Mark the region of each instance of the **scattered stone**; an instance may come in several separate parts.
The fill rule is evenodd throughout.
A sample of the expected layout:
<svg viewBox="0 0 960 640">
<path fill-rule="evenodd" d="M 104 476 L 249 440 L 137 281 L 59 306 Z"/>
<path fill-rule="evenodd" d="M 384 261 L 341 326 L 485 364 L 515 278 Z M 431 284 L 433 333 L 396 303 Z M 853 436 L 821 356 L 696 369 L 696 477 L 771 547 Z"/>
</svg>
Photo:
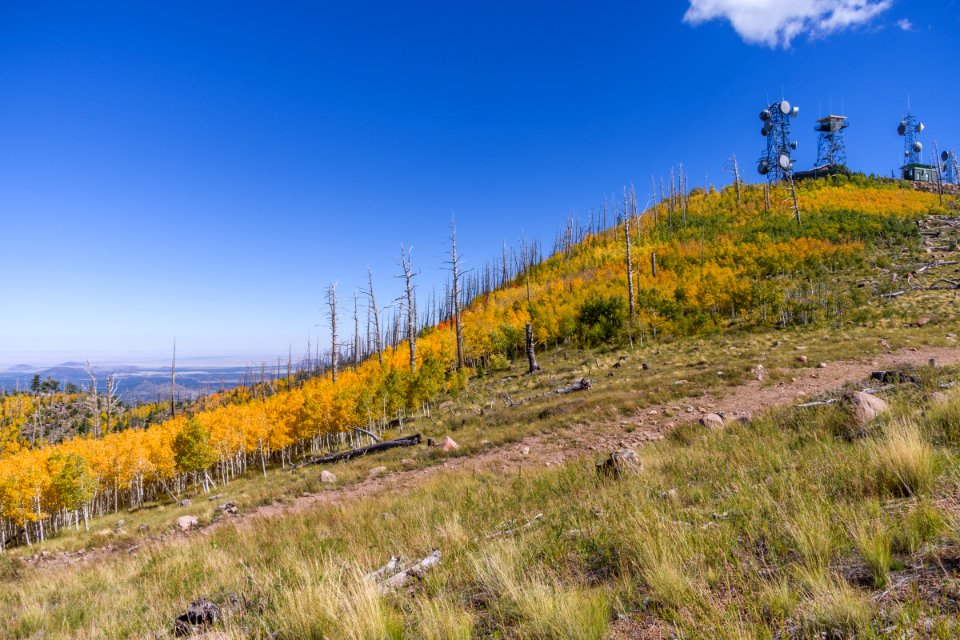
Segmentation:
<svg viewBox="0 0 960 640">
<path fill-rule="evenodd" d="M 761 364 L 757 364 L 752 370 L 752 374 L 757 381 L 761 382 L 765 379 L 766 373 L 765 367 Z"/>
<path fill-rule="evenodd" d="M 322 470 L 320 474 L 320 479 L 321 483 L 333 484 L 337 482 L 337 477 L 334 473 L 327 470 Z"/>
<path fill-rule="evenodd" d="M 115 524 L 113 528 L 115 533 L 121 533 L 125 531 L 125 519 L 119 519 Z"/>
<path fill-rule="evenodd" d="M 416 461 L 412 459 L 408 458 L 405 458 L 400 461 L 400 465 L 407 467 L 412 467 L 416 466 Z"/>
<path fill-rule="evenodd" d="M 695 410 L 693 406 L 687 406 L 685 410 L 688 413 L 693 413 Z"/>
<path fill-rule="evenodd" d="M 878 344 L 886 351 L 891 351 L 891 346 L 888 341 L 884 339 L 879 339 Z"/>
<path fill-rule="evenodd" d="M 179 506 L 182 507 L 186 507 L 191 505 L 192 503 L 190 499 L 185 498 L 179 502 Z"/>
<path fill-rule="evenodd" d="M 827 368 L 827 364 L 824 362 L 820 362 L 819 364 L 818 362 L 817 368 L 821 369 L 825 369 Z"/>
<path fill-rule="evenodd" d="M 189 515 L 184 515 L 177 518 L 176 523 L 181 531 L 187 531 L 194 527 L 197 527 L 199 524 L 198 520 L 195 516 Z"/>
<path fill-rule="evenodd" d="M 862 392 L 854 392 L 847 395 L 845 399 L 852 411 L 852 415 L 857 424 L 862 427 L 867 425 L 880 415 L 889 411 L 889 405 L 882 399 L 872 395 Z"/>
<path fill-rule="evenodd" d="M 218 506 L 218 510 L 224 513 L 235 514 L 239 511 L 235 503 L 230 502 L 226 502 Z"/>
<path fill-rule="evenodd" d="M 912 323 L 912 325 L 919 328 L 925 326 L 931 322 L 931 318 L 926 316 L 922 316 L 915 319 Z"/>
<path fill-rule="evenodd" d="M 459 449 L 459 446 L 451 437 L 447 436 L 440 445 L 440 449 L 444 452 L 448 452 L 453 451 Z"/>
<path fill-rule="evenodd" d="M 491 441 L 484 439 L 485 440 L 481 440 L 479 444 L 482 446 L 490 446 L 492 445 Z"/>
<path fill-rule="evenodd" d="M 642 469 L 642 464 L 637 453 L 631 449 L 620 449 L 611 453 L 608 459 L 596 465 L 599 473 L 614 476 L 612 477 L 619 478 L 628 473 L 639 473 Z"/>
<path fill-rule="evenodd" d="M 938 362 L 936 358 L 932 356 L 929 360 L 928 364 L 930 368 L 937 368 L 938 366 Z"/>
<path fill-rule="evenodd" d="M 710 429 L 722 429 L 724 426 L 724 421 L 722 417 L 715 413 L 708 413 L 701 417 L 700 424 Z"/>
<path fill-rule="evenodd" d="M 378 467 L 371 468 L 368 473 L 368 477 L 377 477 L 386 473 L 387 471 L 387 466 L 376 466 Z"/>
<path fill-rule="evenodd" d="M 644 362 L 644 363 L 641 364 L 643 370 L 649 370 L 651 367 L 649 363 Z"/>
<path fill-rule="evenodd" d="M 618 361 L 613 364 L 613 368 L 618 368 L 622 367 L 622 363 Z"/>
<path fill-rule="evenodd" d="M 796 357 L 796 361 L 800 364 L 807 364 L 808 362 L 808 357 L 805 355 L 801 355 Z"/>
<path fill-rule="evenodd" d="M 675 385 L 683 385 L 688 384 L 688 381 L 683 379 L 679 380 L 677 380 L 672 383 Z"/>
<path fill-rule="evenodd" d="M 525 445 L 520 448 L 520 451 L 521 455 L 525 456 L 529 455 L 530 451 L 530 447 Z"/>
<path fill-rule="evenodd" d="M 752 414 L 748 412 L 743 412 L 729 417 L 727 420 L 728 423 L 737 424 L 743 426 L 749 426 L 752 422 Z"/>
</svg>

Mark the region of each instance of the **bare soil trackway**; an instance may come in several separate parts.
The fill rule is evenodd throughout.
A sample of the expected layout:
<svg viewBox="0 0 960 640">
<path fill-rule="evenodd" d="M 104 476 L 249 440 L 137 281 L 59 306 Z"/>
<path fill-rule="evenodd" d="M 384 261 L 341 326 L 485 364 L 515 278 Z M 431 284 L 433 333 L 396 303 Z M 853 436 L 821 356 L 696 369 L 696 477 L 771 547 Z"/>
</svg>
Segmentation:
<svg viewBox="0 0 960 640">
<path fill-rule="evenodd" d="M 98 558 L 150 548 L 191 535 L 205 535 L 222 526 L 264 526 L 264 520 L 301 512 L 327 504 L 366 497 L 408 491 L 437 474 L 459 470 L 510 473 L 522 469 L 557 465 L 567 460 L 588 457 L 599 457 L 614 449 L 626 447 L 637 448 L 648 442 L 661 439 L 666 432 L 683 423 L 697 420 L 706 412 L 723 412 L 729 416 L 746 415 L 767 409 L 800 403 L 808 399 L 838 390 L 847 383 L 865 379 L 875 370 L 924 365 L 934 357 L 940 365 L 960 365 L 960 346 L 908 349 L 851 360 L 829 362 L 822 368 L 805 367 L 785 370 L 791 379 L 771 385 L 754 380 L 697 398 L 649 406 L 618 422 L 586 425 L 578 424 L 547 434 L 535 434 L 504 446 L 492 447 L 475 455 L 455 457 L 435 466 L 390 473 L 315 494 L 307 494 L 285 502 L 261 506 L 237 516 L 223 518 L 187 534 L 167 534 L 146 539 L 134 547 L 110 546 L 75 552 L 68 552 L 25 558 L 28 563 L 46 566 L 84 563 Z"/>
</svg>

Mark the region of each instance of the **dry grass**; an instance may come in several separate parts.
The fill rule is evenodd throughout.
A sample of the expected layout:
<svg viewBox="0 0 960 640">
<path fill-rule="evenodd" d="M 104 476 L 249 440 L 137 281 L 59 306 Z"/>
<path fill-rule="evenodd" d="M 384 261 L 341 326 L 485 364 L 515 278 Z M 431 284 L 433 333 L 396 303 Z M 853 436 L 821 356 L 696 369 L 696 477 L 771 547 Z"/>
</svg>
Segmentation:
<svg viewBox="0 0 960 640">
<path fill-rule="evenodd" d="M 883 437 L 869 444 L 868 449 L 876 485 L 882 491 L 897 495 L 915 495 L 925 493 L 929 490 L 937 471 L 937 459 L 935 451 L 926 441 L 917 424 L 911 420 L 901 420 L 891 425 Z"/>
</svg>

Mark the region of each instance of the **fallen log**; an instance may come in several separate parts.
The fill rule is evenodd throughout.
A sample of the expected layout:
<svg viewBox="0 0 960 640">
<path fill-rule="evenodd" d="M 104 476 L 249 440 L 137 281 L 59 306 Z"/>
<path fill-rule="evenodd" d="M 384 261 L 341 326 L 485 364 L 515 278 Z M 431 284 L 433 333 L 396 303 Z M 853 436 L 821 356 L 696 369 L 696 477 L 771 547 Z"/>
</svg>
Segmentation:
<svg viewBox="0 0 960 640">
<path fill-rule="evenodd" d="M 384 566 L 370 573 L 366 574 L 365 578 L 370 581 L 377 583 L 380 583 L 385 575 L 395 573 L 400 566 L 401 568 L 401 558 L 397 556 L 392 556 Z"/>
<path fill-rule="evenodd" d="M 590 389 L 592 386 L 592 381 L 582 377 L 581 379 L 567 386 L 555 390 L 555 394 L 565 394 Z"/>
<path fill-rule="evenodd" d="M 434 551 L 412 566 L 382 581 L 379 585 L 380 594 L 384 594 L 403 587 L 413 578 L 422 579 L 426 571 L 440 562 L 441 556 L 439 549 Z"/>
<path fill-rule="evenodd" d="M 375 453 L 399 447 L 405 447 L 419 445 L 422 439 L 420 433 L 410 436 L 381 442 L 363 447 L 353 449 L 307 460 L 291 468 L 293 470 L 305 466 L 316 464 L 332 464 L 363 456 L 371 453 Z"/>
</svg>

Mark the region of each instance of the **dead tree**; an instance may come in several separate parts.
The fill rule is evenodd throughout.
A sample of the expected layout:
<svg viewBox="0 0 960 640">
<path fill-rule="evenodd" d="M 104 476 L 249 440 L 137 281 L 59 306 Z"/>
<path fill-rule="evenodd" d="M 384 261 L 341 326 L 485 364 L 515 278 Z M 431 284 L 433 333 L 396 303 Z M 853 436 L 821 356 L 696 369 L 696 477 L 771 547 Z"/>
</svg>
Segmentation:
<svg viewBox="0 0 960 640">
<path fill-rule="evenodd" d="M 171 413 L 171 417 L 176 418 L 176 384 L 175 380 L 176 362 L 176 339 L 174 339 L 171 369 L 171 394 L 170 399 Z"/>
<path fill-rule="evenodd" d="M 526 352 L 528 359 L 529 368 L 528 373 L 532 374 L 533 373 L 540 370 L 540 367 L 536 360 L 535 349 L 535 344 L 533 334 L 533 328 L 531 323 L 526 323 Z"/>
<path fill-rule="evenodd" d="M 801 213 L 796 188 L 796 184 L 791 170 L 787 172 L 787 177 L 791 191 L 794 211 L 795 213 L 795 217 L 798 227 L 802 227 L 801 217 Z"/>
<path fill-rule="evenodd" d="M 353 314 L 354 324 L 353 357 L 353 366 L 358 368 L 360 361 L 360 348 L 359 325 L 358 300 L 357 299 L 356 291 L 354 291 L 353 296 L 354 310 Z"/>
<path fill-rule="evenodd" d="M 102 406 L 106 419 L 106 424 L 105 433 L 111 433 L 112 417 L 119 412 L 121 405 L 118 390 L 119 385 L 115 375 L 112 373 L 107 376 L 105 393 L 102 397 L 103 399 Z"/>
<path fill-rule="evenodd" d="M 87 360 L 86 367 L 86 371 L 90 379 L 90 392 L 84 403 L 86 407 L 92 414 L 93 426 L 93 433 L 95 438 L 101 438 L 101 426 L 100 419 L 101 415 L 98 389 L 94 367 Z"/>
<path fill-rule="evenodd" d="M 457 253 L 456 240 L 456 229 L 455 220 L 451 220 L 451 237 L 450 268 L 452 276 L 452 307 L 455 326 L 457 355 L 457 370 L 461 371 L 464 365 L 463 344 L 460 310 L 460 288 L 462 273 L 460 262 L 460 258 Z"/>
<path fill-rule="evenodd" d="M 418 273 L 413 272 L 412 261 L 412 248 L 405 250 L 401 244 L 400 261 L 400 265 L 403 272 L 401 276 L 404 280 L 405 284 L 405 294 L 407 310 L 407 335 L 409 346 L 410 368 L 411 372 L 416 372 L 416 318 L 414 298 L 414 286 L 411 281 Z"/>
<path fill-rule="evenodd" d="M 632 319 L 635 314 L 635 297 L 633 275 L 632 259 L 631 236 L 630 223 L 632 216 L 632 212 L 628 207 L 626 188 L 624 186 L 624 212 L 623 212 L 626 252 L 626 266 L 628 282 L 628 291 L 629 313 Z"/>
<path fill-rule="evenodd" d="M 734 183 L 738 206 L 741 204 L 741 176 L 738 162 L 735 154 L 729 159 L 727 170 L 733 174 L 734 178 Z"/>
<path fill-rule="evenodd" d="M 653 204 L 654 226 L 656 226 L 658 222 L 658 205 L 656 187 L 656 183 L 654 175 L 652 173 L 651 177 L 651 181 L 652 189 L 651 196 Z"/>
<path fill-rule="evenodd" d="M 331 368 L 332 382 L 336 384 L 338 376 L 337 310 L 336 295 L 336 289 L 337 283 L 331 283 L 326 290 L 327 294 L 328 316 L 330 322 L 331 334 Z"/>
<path fill-rule="evenodd" d="M 654 278 L 657 274 L 657 263 L 656 252 L 655 250 L 651 252 L 651 273 Z"/>
<path fill-rule="evenodd" d="M 372 315 L 373 320 L 374 338 L 374 346 L 377 352 L 378 359 L 381 366 L 383 365 L 383 359 L 382 352 L 383 350 L 379 311 L 376 302 L 372 278 L 372 270 L 368 265 L 368 288 L 366 292 L 368 299 L 369 311 Z"/>
</svg>

